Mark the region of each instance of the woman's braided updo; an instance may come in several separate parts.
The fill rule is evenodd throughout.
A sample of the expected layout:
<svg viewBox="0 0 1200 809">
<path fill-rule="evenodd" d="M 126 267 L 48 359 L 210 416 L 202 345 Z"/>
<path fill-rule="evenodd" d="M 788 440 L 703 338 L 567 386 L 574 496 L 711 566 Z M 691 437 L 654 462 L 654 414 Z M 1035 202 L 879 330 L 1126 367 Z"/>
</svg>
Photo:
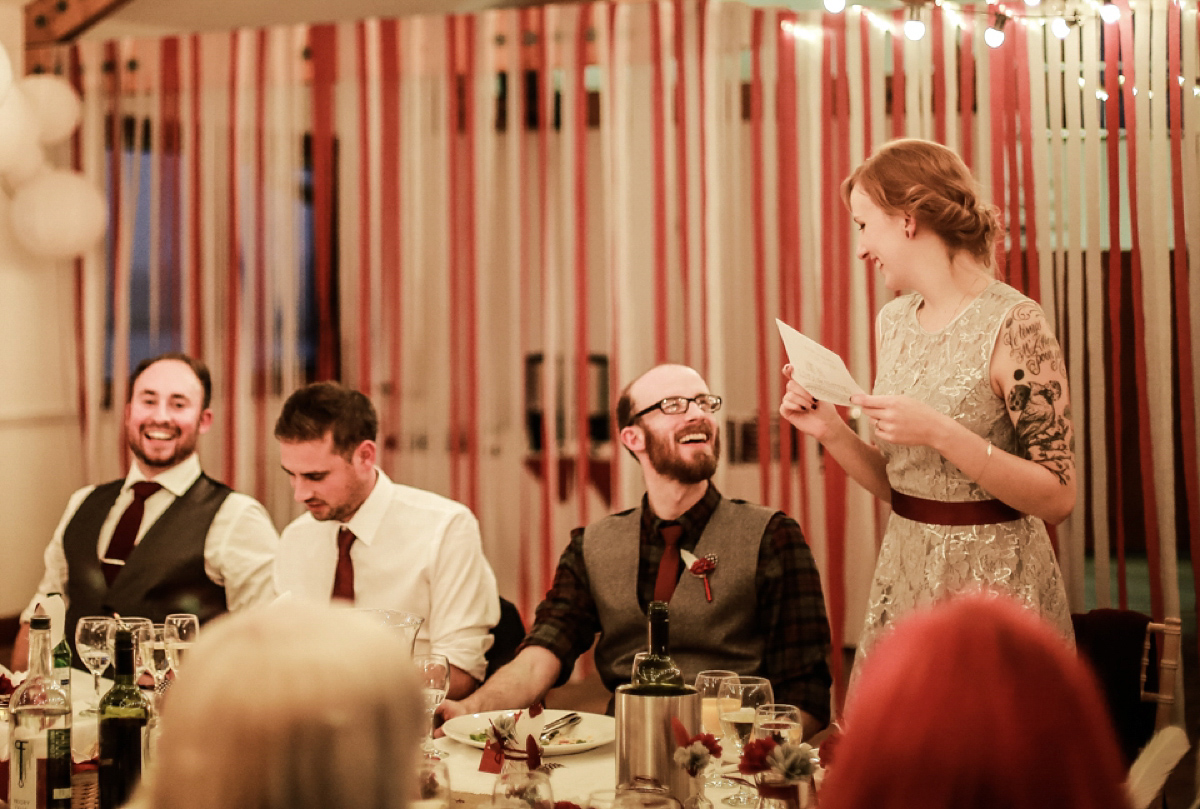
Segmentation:
<svg viewBox="0 0 1200 809">
<path fill-rule="evenodd" d="M 919 139 L 901 139 L 887 143 L 855 169 L 841 184 L 842 199 L 848 208 L 851 191 L 857 187 L 887 214 L 912 216 L 919 224 L 931 229 L 944 241 L 951 253 L 966 252 L 987 267 L 992 267 L 994 245 L 1001 232 L 998 212 L 995 207 L 981 200 L 977 182 L 959 156 L 949 148 L 933 142 Z"/>
</svg>

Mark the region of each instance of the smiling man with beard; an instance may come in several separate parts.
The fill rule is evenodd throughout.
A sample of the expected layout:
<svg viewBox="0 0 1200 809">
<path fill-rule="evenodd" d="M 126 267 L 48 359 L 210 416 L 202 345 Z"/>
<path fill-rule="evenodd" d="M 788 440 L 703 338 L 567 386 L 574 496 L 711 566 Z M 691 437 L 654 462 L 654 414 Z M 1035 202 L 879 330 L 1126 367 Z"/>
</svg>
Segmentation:
<svg viewBox="0 0 1200 809">
<path fill-rule="evenodd" d="M 262 504 L 203 474 L 196 450 L 197 439 L 211 427 L 211 377 L 204 363 L 180 353 L 168 353 L 142 361 L 131 375 L 124 427 L 133 462 L 125 478 L 75 491 L 45 553 L 45 574 L 25 614 L 13 657 L 14 664 L 25 666 L 28 619 L 38 601 L 50 593 L 64 593 L 67 605 L 66 636 L 73 647 L 75 626 L 80 616 L 117 614 L 146 617 L 159 624 L 170 613 L 195 613 L 202 623 L 226 611 L 240 609 L 275 598 L 270 571 L 279 536 Z"/>
<path fill-rule="evenodd" d="M 537 609 L 535 621 L 516 658 L 464 702 L 442 704 L 444 715 L 529 706 L 568 678 L 575 660 L 596 641 L 595 663 L 608 690 L 629 681 L 634 654 L 646 648 L 646 608 L 652 600 L 666 600 L 670 607 L 670 652 L 688 684 L 703 669 L 723 669 L 770 678 L 776 702 L 795 704 L 802 709 L 806 736 L 826 725 L 830 714 L 829 632 L 819 575 L 798 523 L 781 512 L 723 497 L 710 480 L 719 460 L 719 426 L 715 414 L 722 404 L 695 370 L 681 365 L 659 365 L 631 382 L 620 396 L 616 414 L 622 444 L 639 463 L 647 491 L 639 506 L 575 530 L 558 566 L 553 586 Z M 705 589 L 703 578 L 685 572 L 685 557 L 716 558 Z"/>
</svg>

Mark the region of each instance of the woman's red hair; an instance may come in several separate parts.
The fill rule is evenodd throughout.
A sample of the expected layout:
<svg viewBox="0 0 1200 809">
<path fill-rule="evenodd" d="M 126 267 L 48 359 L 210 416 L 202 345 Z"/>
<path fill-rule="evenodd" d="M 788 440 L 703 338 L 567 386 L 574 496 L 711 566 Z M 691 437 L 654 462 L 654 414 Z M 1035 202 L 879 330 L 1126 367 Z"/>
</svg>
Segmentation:
<svg viewBox="0 0 1200 809">
<path fill-rule="evenodd" d="M 820 794 L 821 809 L 1023 809 L 1046 806 L 1055 809 L 1130 809 L 1124 786 L 1125 774 L 1112 725 L 1094 676 L 1063 638 L 1033 613 L 1002 595 L 961 596 L 904 620 L 875 647 L 851 695 L 836 756 Z"/>
</svg>

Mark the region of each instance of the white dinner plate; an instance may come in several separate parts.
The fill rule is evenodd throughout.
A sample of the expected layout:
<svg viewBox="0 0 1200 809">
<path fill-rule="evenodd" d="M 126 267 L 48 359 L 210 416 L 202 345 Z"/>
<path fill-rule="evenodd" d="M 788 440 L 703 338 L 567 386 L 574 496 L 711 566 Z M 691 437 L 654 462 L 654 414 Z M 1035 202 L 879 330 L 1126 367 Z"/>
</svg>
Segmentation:
<svg viewBox="0 0 1200 809">
<path fill-rule="evenodd" d="M 560 733 L 544 747 L 543 755 L 550 756 L 577 753 L 593 749 L 615 740 L 615 719 L 610 716 L 581 712 L 581 722 Z M 483 749 L 487 740 L 481 735 L 486 733 L 492 720 L 498 716 L 514 713 L 513 711 L 492 711 L 455 717 L 444 723 L 442 729 L 447 737 L 464 744 Z M 548 709 L 544 713 L 546 724 L 566 715 L 569 711 Z"/>
</svg>

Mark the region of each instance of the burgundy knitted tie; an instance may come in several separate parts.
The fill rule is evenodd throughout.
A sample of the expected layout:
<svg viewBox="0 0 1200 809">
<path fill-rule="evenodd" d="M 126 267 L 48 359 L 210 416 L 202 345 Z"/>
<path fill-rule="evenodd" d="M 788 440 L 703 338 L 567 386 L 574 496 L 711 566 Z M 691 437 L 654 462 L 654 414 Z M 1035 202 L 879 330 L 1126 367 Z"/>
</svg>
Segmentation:
<svg viewBox="0 0 1200 809">
<path fill-rule="evenodd" d="M 122 514 L 117 523 L 102 562 L 102 567 L 106 582 L 110 585 L 124 566 L 124 562 L 132 551 L 143 518 L 146 498 L 162 488 L 161 484 L 151 481 L 140 481 L 132 485 L 134 499 Z"/>
<path fill-rule="evenodd" d="M 682 531 L 682 526 L 676 522 L 662 525 L 661 533 L 665 546 L 657 574 L 654 595 L 654 600 L 668 602 L 672 595 L 677 583 L 681 556 L 679 550 L 678 544 Z"/>
<path fill-rule="evenodd" d="M 350 549 L 356 537 L 347 527 L 342 526 L 339 531 L 337 540 L 338 548 L 338 557 L 332 591 L 332 598 L 346 600 L 353 603 L 355 594 L 354 589 L 354 572 L 353 565 L 350 555 Z"/>
</svg>

